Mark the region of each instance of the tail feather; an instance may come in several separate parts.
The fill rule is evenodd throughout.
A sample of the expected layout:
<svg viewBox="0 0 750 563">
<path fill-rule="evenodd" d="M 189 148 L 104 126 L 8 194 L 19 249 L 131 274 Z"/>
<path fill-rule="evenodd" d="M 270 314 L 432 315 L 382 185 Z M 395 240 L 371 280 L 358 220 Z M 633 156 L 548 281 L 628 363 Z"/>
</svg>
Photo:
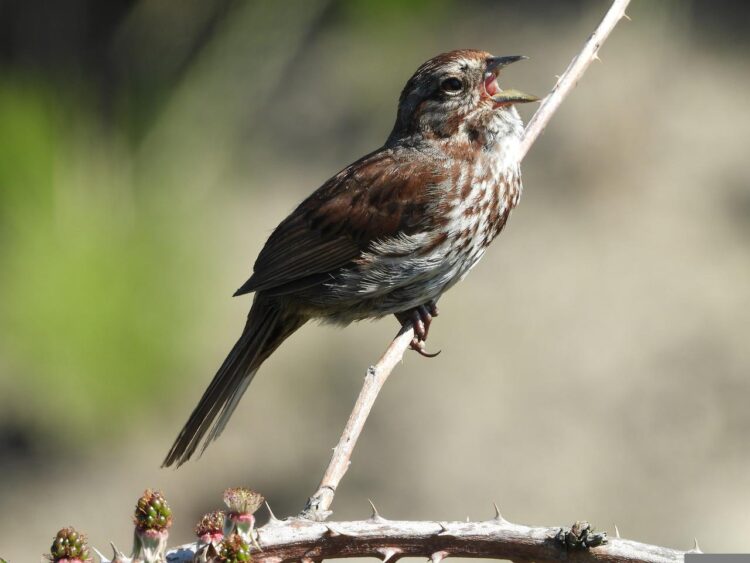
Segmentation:
<svg viewBox="0 0 750 563">
<path fill-rule="evenodd" d="M 305 319 L 284 313 L 275 300 L 269 299 L 257 295 L 242 334 L 221 366 L 171 448 L 161 467 L 167 467 L 176 463 L 178 467 L 188 460 L 201 445 L 201 455 L 206 447 L 221 434 L 238 403 L 263 361 L 289 336 L 305 323 Z"/>
</svg>

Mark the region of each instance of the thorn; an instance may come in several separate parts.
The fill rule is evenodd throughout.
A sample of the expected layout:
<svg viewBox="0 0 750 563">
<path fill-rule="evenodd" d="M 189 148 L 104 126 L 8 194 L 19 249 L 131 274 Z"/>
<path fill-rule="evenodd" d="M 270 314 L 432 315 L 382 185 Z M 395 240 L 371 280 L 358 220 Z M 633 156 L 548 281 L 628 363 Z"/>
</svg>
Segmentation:
<svg viewBox="0 0 750 563">
<path fill-rule="evenodd" d="M 493 502 L 493 506 L 495 510 L 495 513 L 494 520 L 502 523 L 507 522 L 503 517 L 501 513 L 497 504 Z"/>
<path fill-rule="evenodd" d="M 386 547 L 384 548 L 378 548 L 376 551 L 382 555 L 383 559 L 382 558 L 383 563 L 388 563 L 392 559 L 401 553 L 402 553 L 402 549 L 391 547 Z"/>
<path fill-rule="evenodd" d="M 379 521 L 383 521 L 385 520 L 379 513 L 372 500 L 368 499 L 369 504 L 370 504 L 372 509 L 372 513 L 370 519 L 372 521 L 378 522 Z"/>
<path fill-rule="evenodd" d="M 118 559 L 127 560 L 127 559 L 124 553 L 119 550 L 113 542 L 110 542 L 110 546 L 112 547 L 114 555 L 113 554 L 113 559 Z"/>
<path fill-rule="evenodd" d="M 251 542 L 254 547 L 260 552 L 264 551 L 263 550 L 259 543 L 259 539 L 260 539 L 258 530 L 257 529 L 255 530 L 251 530 L 250 534 L 251 538 Z"/>
<path fill-rule="evenodd" d="M 101 563 L 108 563 L 111 561 L 110 560 L 106 558 L 106 556 L 102 553 L 95 547 L 91 546 L 91 548 L 96 554 L 100 560 Z"/>
<path fill-rule="evenodd" d="M 115 545 L 114 543 L 110 542 L 110 545 L 113 551 L 113 555 L 111 560 L 109 559 L 97 549 L 92 546 L 92 548 L 100 559 L 101 563 L 111 563 L 114 561 L 123 562 L 132 561 L 124 555 Z"/>
<path fill-rule="evenodd" d="M 431 563 L 439 563 L 448 556 L 448 552 L 444 551 L 437 551 L 432 554 L 430 558 Z"/>
<path fill-rule="evenodd" d="M 592 57 L 592 61 L 593 60 L 600 62 L 603 62 L 601 58 L 600 59 L 599 55 L 597 51 Z"/>
<path fill-rule="evenodd" d="M 273 524 L 277 524 L 281 522 L 282 521 L 278 520 L 267 501 L 264 503 L 269 514 L 269 518 L 268 523 Z"/>
<path fill-rule="evenodd" d="M 470 518 L 467 514 L 466 521 L 468 523 L 470 522 Z"/>
<path fill-rule="evenodd" d="M 444 523 L 440 522 L 438 522 L 438 526 L 439 525 L 441 529 L 437 534 L 439 536 L 452 535 L 448 530 Z"/>
<path fill-rule="evenodd" d="M 698 553 L 700 554 L 703 553 L 699 546 L 697 538 L 694 538 L 694 544 L 692 549 L 691 552 Z"/>
<path fill-rule="evenodd" d="M 623 13 L 623 18 L 624 18 L 628 21 L 632 21 L 631 17 L 626 13 Z"/>
<path fill-rule="evenodd" d="M 614 525 L 615 537 L 618 539 L 622 538 L 621 537 L 620 532 L 617 525 L 615 523 Z"/>
</svg>

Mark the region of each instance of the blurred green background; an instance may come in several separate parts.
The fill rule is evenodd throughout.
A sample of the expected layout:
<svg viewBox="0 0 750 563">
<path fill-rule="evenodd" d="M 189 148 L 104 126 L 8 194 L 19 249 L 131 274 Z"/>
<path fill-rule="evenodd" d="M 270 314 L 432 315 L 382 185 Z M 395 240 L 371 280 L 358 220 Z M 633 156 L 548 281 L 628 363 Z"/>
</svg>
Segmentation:
<svg viewBox="0 0 750 563">
<path fill-rule="evenodd" d="M 202 458 L 175 471 L 159 469 L 162 457 L 242 327 L 250 299 L 231 299 L 271 230 L 298 201 L 341 168 L 383 142 L 392 126 L 399 89 L 421 61 L 459 46 L 532 57 L 504 73 L 504 85 L 544 95 L 607 9 L 603 1 L 205 1 L 201 0 L 0 2 L 0 555 L 14 562 L 37 560 L 58 528 L 73 524 L 101 548 L 110 540 L 128 548 L 132 506 L 144 487 L 162 488 L 176 513 L 172 544 L 187 541 L 200 514 L 216 507 L 224 486 L 247 485 L 263 491 L 279 517 L 297 513 L 316 486 L 368 367 L 398 328 L 394 319 L 337 329 L 310 325 L 288 341 L 262 369 L 222 438 Z M 604 530 L 616 523 L 625 537 L 687 549 L 697 535 L 705 551 L 750 551 L 750 163 L 749 9 L 745 1 L 635 1 L 622 23 L 524 163 L 525 195 L 509 226 L 472 275 L 444 298 L 430 341 L 444 353 L 432 362 L 409 353 L 379 398 L 334 505 L 336 519 L 366 517 L 369 496 L 387 517 L 442 520 L 489 517 L 495 500 L 510 521 L 555 526 L 586 518 Z"/>
</svg>

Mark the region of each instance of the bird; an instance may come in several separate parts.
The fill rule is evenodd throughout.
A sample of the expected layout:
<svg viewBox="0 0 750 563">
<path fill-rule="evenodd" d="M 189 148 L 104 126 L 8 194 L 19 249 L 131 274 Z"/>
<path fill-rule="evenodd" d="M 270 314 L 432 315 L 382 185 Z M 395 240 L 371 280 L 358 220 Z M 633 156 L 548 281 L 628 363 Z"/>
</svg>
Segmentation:
<svg viewBox="0 0 750 563">
<path fill-rule="evenodd" d="M 512 89 L 501 89 L 497 80 L 501 70 L 527 56 L 494 56 L 483 50 L 463 49 L 442 53 L 422 63 L 406 83 L 399 98 L 395 124 L 384 144 L 334 175 L 302 202 L 273 231 L 255 261 L 251 277 L 236 291 L 235 296 L 255 293 L 243 332 L 215 375 L 164 460 L 163 467 L 183 465 L 201 447 L 201 452 L 220 435 L 261 364 L 291 335 L 311 319 L 342 326 L 357 321 L 395 315 L 401 324 L 414 326 L 411 348 L 426 356 L 425 344 L 440 296 L 467 275 L 505 225 L 522 192 L 519 149 L 524 127 L 515 104 L 538 101 L 537 97 Z"/>
</svg>

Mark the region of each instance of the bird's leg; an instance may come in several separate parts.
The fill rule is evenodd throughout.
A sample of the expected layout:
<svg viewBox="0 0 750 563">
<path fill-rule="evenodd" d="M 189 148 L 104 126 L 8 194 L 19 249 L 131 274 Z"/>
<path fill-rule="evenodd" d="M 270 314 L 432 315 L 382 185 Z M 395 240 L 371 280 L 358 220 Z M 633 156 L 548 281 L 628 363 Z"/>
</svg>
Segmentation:
<svg viewBox="0 0 750 563">
<path fill-rule="evenodd" d="M 433 300 L 427 303 L 406 311 L 398 313 L 395 315 L 402 325 L 409 323 L 412 325 L 415 336 L 411 343 L 410 347 L 421 355 L 427 357 L 435 357 L 441 352 L 432 353 L 428 353 L 424 350 L 425 342 L 427 338 L 432 320 L 438 315 L 438 308 Z"/>
</svg>

